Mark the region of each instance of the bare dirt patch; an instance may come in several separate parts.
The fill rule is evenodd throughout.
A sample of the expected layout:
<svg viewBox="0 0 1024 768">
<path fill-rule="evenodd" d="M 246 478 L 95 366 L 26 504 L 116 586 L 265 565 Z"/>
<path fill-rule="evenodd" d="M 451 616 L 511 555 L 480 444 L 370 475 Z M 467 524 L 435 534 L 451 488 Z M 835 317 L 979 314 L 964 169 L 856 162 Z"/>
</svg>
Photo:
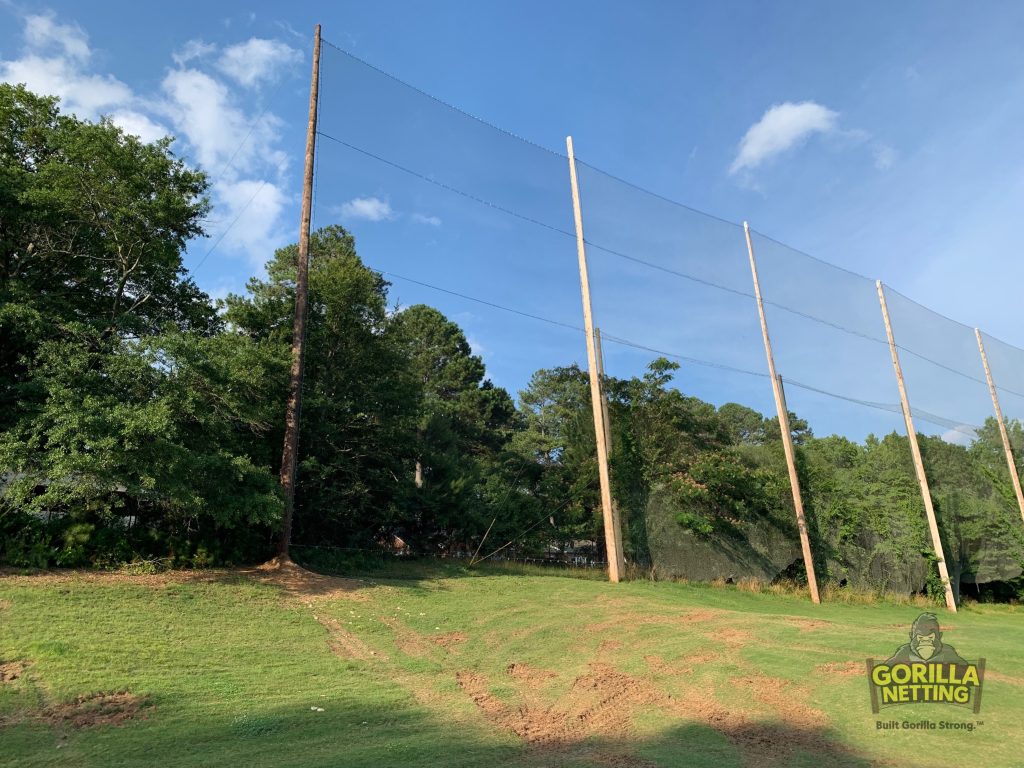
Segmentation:
<svg viewBox="0 0 1024 768">
<path fill-rule="evenodd" d="M 316 620 L 328 630 L 328 643 L 331 650 L 334 654 L 342 658 L 362 661 L 379 660 L 386 660 L 386 655 L 378 653 L 368 647 L 365 643 L 342 626 L 340 622 L 332 618 L 315 616 Z"/>
<path fill-rule="evenodd" d="M 652 670 L 660 674 L 669 675 L 687 675 L 691 674 L 700 667 L 719 660 L 719 654 L 709 651 L 705 651 L 684 656 L 672 662 L 667 661 L 663 657 L 656 655 L 648 655 L 644 657 L 645 661 Z"/>
<path fill-rule="evenodd" d="M 633 711 L 638 707 L 656 703 L 667 698 L 649 683 L 624 674 L 604 664 L 592 664 L 588 672 L 576 678 L 568 694 L 556 704 L 546 707 L 527 702 L 518 707 L 510 706 L 489 693 L 486 679 L 477 673 L 465 671 L 456 673 L 456 680 L 486 717 L 502 729 L 511 731 L 530 744 L 558 745 L 578 742 L 592 735 L 621 736 L 628 733 Z M 510 665 L 508 671 L 511 675 L 518 665 Z"/>
<path fill-rule="evenodd" d="M 513 662 L 506 667 L 506 673 L 514 679 L 519 680 L 531 686 L 539 686 L 556 677 L 556 673 L 524 663 Z"/>
<path fill-rule="evenodd" d="M 667 661 L 662 656 L 650 654 L 644 656 L 645 663 L 655 672 L 659 674 L 671 675 L 678 674 L 687 674 L 690 670 L 684 668 L 678 667 L 674 664 Z"/>
<path fill-rule="evenodd" d="M 730 681 L 733 685 L 750 691 L 758 701 L 765 705 L 772 711 L 779 714 L 790 725 L 809 729 L 824 721 L 826 717 L 823 713 L 802 703 L 803 698 L 797 686 L 789 681 L 765 675 L 758 674 L 735 678 Z"/>
<path fill-rule="evenodd" d="M 1012 685 L 1024 687 L 1024 678 L 1003 674 L 1003 673 L 986 670 L 984 674 L 985 681 L 992 680 L 1000 682 L 1008 683 Z"/>
<path fill-rule="evenodd" d="M 864 662 L 849 661 L 841 662 L 836 661 L 822 664 L 815 667 L 816 673 L 841 677 L 854 677 L 859 675 L 866 674 L 866 666 Z"/>
<path fill-rule="evenodd" d="M 309 571 L 291 561 L 276 558 L 255 568 L 239 571 L 259 582 L 272 584 L 279 587 L 289 596 L 307 601 L 317 600 L 346 599 L 364 601 L 368 597 L 358 592 L 367 585 L 359 580 L 323 575 Z"/>
<path fill-rule="evenodd" d="M 515 734 L 533 747 L 547 751 L 587 751 L 590 738 L 626 740 L 631 735 L 633 715 L 641 708 L 654 707 L 688 721 L 697 721 L 723 734 L 738 748 L 745 766 L 773 766 L 785 764 L 798 749 L 833 759 L 829 764 L 842 764 L 851 753 L 824 735 L 825 715 L 799 703 L 800 693 L 787 681 L 761 676 L 737 678 L 732 683 L 749 691 L 758 701 L 772 709 L 774 723 L 755 720 L 751 713 L 738 707 L 723 707 L 716 701 L 713 690 L 703 687 L 692 689 L 678 697 L 667 694 L 648 681 L 630 676 L 604 664 L 593 663 L 587 673 L 576 678 L 567 694 L 555 705 L 543 706 L 523 695 L 516 704 L 504 702 L 490 693 L 486 677 L 470 670 L 456 673 L 457 683 L 493 725 Z M 649 763 L 626 753 L 602 749 L 585 755 L 593 765 L 646 767 Z M 506 672 L 517 678 L 520 665 L 510 665 Z M 664 663 L 659 657 L 647 657 L 650 664 Z"/>
<path fill-rule="evenodd" d="M 368 586 L 364 581 L 322 575 L 309 571 L 289 560 L 281 562 L 276 558 L 260 566 L 246 569 L 170 570 L 153 573 L 139 573 L 128 570 L 116 571 L 100 571 L 80 569 L 42 570 L 26 574 L 9 569 L 0 569 L 0 578 L 6 583 L 18 585 L 72 585 L 81 583 L 126 584 L 159 588 L 182 583 L 231 583 L 246 578 L 278 586 L 289 596 L 306 600 L 342 598 L 352 600 L 367 600 L 366 596 L 358 592 Z"/>
<path fill-rule="evenodd" d="M 12 682 L 18 679 L 24 675 L 25 670 L 28 665 L 22 661 L 12 661 L 10 662 L 0 663 L 0 683 Z"/>
<path fill-rule="evenodd" d="M 394 634 L 397 647 L 406 655 L 414 657 L 436 657 L 437 647 L 431 641 L 409 628 L 396 618 L 381 616 L 380 621 L 390 628 Z"/>
<path fill-rule="evenodd" d="M 171 584 L 188 583 L 209 583 L 222 582 L 237 578 L 237 572 L 225 569 L 195 570 L 171 570 L 154 573 L 138 573 L 127 570 L 115 571 L 103 571 L 80 569 L 40 570 L 27 573 L 10 569 L 0 568 L 0 578 L 4 583 L 23 586 L 91 584 L 127 584 L 154 587 L 165 587 Z"/>
<path fill-rule="evenodd" d="M 722 617 L 725 612 L 707 609 L 701 609 L 682 613 L 675 615 L 656 615 L 632 613 L 625 613 L 613 616 L 607 620 L 587 625 L 583 628 L 585 633 L 597 633 L 628 630 L 641 626 L 657 625 L 674 626 L 680 624 L 699 624 L 713 621 Z"/>
<path fill-rule="evenodd" d="M 430 640 L 437 645 L 447 650 L 457 647 L 468 639 L 464 632 L 450 632 L 444 634 L 431 637 Z"/>
<path fill-rule="evenodd" d="M 750 632 L 733 628 L 720 628 L 711 633 L 707 634 L 707 638 L 711 641 L 727 646 L 730 650 L 737 650 L 745 647 L 753 642 L 753 636 Z"/>
<path fill-rule="evenodd" d="M 42 713 L 42 719 L 52 725 L 80 729 L 109 725 L 114 726 L 121 726 L 132 720 L 145 719 L 152 708 L 147 699 L 124 691 L 113 693 L 102 693 L 80 696 L 73 701 L 45 709 Z"/>
<path fill-rule="evenodd" d="M 4 599 L 0 599 L 0 610 L 9 609 L 12 605 L 11 601 Z"/>
</svg>

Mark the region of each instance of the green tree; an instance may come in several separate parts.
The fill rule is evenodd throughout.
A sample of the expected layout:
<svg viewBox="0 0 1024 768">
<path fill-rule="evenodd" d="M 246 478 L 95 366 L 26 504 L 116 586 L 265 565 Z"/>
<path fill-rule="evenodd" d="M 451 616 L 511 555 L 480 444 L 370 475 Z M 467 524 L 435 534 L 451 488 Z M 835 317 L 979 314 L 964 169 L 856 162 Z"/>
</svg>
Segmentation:
<svg viewBox="0 0 1024 768">
<path fill-rule="evenodd" d="M 516 459 L 504 455 L 506 445 L 517 426 L 517 412 L 509 394 L 486 379 L 484 363 L 473 353 L 462 329 L 437 310 L 425 305 L 414 305 L 394 315 L 391 329 L 400 343 L 419 389 L 415 473 L 415 508 L 409 520 L 411 538 L 418 547 L 429 548 L 468 545 L 473 538 L 482 534 L 490 521 L 488 514 L 503 512 L 502 524 L 492 532 L 500 537 L 518 516 L 507 509 L 496 509 L 513 496 L 506 492 L 507 472 Z"/>
<path fill-rule="evenodd" d="M 329 226 L 311 234 L 309 313 L 306 348 L 304 393 L 299 447 L 300 457 L 294 536 L 296 543 L 359 545 L 378 541 L 398 530 L 411 494 L 417 387 L 387 316 L 387 281 L 361 263 L 352 236 L 339 226 Z M 291 338 L 297 247 L 292 245 L 277 251 L 267 266 L 267 279 L 250 279 L 245 296 L 229 295 L 225 319 L 230 327 L 286 357 Z M 283 431 L 275 427 L 270 439 L 279 454 Z M 283 382 L 272 398 L 283 405 L 285 391 Z"/>
<path fill-rule="evenodd" d="M 270 358 L 255 344 L 229 334 L 211 337 L 176 333 L 121 342 L 113 349 L 96 349 L 97 345 L 61 340 L 41 343 L 32 371 L 34 384 L 44 395 L 41 405 L 28 412 L 0 437 L 0 465 L 14 471 L 14 479 L 4 490 L 4 508 L 60 517 L 62 529 L 117 529 L 128 516 L 165 539 L 189 540 L 187 532 L 204 530 L 223 540 L 223 531 L 262 527 L 264 531 L 281 513 L 277 484 L 268 467 L 262 441 L 278 409 L 264 397 L 267 381 L 283 377 L 283 360 Z M 65 553 L 63 564 L 79 564 L 85 557 L 88 537 L 79 536 L 80 552 Z"/>
<path fill-rule="evenodd" d="M 98 348 L 119 338 L 157 333 L 167 325 L 208 332 L 216 328 L 216 318 L 208 299 L 185 274 L 180 257 L 186 241 L 202 234 L 201 220 L 208 209 L 206 176 L 188 168 L 171 153 L 171 138 L 145 144 L 106 121 L 91 124 L 60 113 L 55 99 L 36 96 L 20 86 L 0 84 L 0 429 L 9 425 L 13 411 L 40 396 L 32 387 L 30 371 L 37 348 L 44 339 L 77 339 Z"/>
</svg>

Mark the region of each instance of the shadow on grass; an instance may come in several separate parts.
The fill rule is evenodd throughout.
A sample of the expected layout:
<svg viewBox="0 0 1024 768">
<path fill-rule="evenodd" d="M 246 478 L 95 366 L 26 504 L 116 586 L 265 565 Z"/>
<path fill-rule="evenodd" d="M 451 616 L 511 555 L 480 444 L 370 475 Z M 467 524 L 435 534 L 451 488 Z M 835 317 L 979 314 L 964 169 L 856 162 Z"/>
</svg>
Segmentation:
<svg viewBox="0 0 1024 768">
<path fill-rule="evenodd" d="M 604 582 L 607 578 L 604 569 L 525 564 L 512 561 L 488 560 L 471 566 L 467 558 L 442 558 L 427 556 L 397 556 L 387 552 L 377 553 L 352 552 L 327 548 L 296 547 L 292 553 L 295 561 L 303 567 L 319 573 L 363 578 L 417 581 L 433 581 L 437 579 L 506 575 L 563 577 Z"/>
<path fill-rule="evenodd" d="M 391 766 L 444 766 L 451 768 L 500 765 L 515 768 L 610 766 L 617 768 L 729 768 L 798 766 L 864 768 L 886 762 L 850 750 L 825 729 L 789 727 L 783 724 L 751 723 L 740 726 L 681 722 L 653 736 L 640 737 L 618 734 L 578 741 L 529 743 L 484 724 L 441 721 L 421 708 L 366 707 L 352 701 L 319 699 L 310 704 L 261 709 L 256 702 L 250 711 L 199 712 L 174 709 L 174 702 L 159 698 L 147 721 L 79 730 L 55 728 L 31 721 L 0 729 L 0 738 L 5 744 L 5 764 L 14 767 L 57 765 L 105 766 L 110 765 L 211 766 L 235 765 L 262 768 L 337 766 L 341 768 L 387 768 Z"/>
</svg>

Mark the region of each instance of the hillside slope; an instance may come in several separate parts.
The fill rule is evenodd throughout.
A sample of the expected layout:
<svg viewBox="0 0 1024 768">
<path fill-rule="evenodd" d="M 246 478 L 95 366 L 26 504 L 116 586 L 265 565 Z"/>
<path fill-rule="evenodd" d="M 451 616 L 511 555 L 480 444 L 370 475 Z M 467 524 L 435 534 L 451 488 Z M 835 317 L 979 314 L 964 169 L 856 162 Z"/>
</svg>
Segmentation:
<svg viewBox="0 0 1024 768">
<path fill-rule="evenodd" d="M 945 638 L 967 659 L 988 659 L 981 714 L 948 705 L 917 705 L 871 714 L 864 659 L 885 659 L 903 642 L 921 607 L 886 605 L 811 605 L 800 598 L 676 584 L 641 582 L 615 585 L 573 578 L 500 574 L 382 581 L 322 577 L 298 569 L 133 575 L 69 573 L 0 576 L 0 737 L 6 766 L 320 766 L 591 766 L 995 766 L 1024 765 L 1014 742 L 1024 710 L 1024 613 L 1012 606 L 972 606 L 944 624 Z M 973 731 L 877 729 L 877 720 L 980 722 Z"/>
</svg>

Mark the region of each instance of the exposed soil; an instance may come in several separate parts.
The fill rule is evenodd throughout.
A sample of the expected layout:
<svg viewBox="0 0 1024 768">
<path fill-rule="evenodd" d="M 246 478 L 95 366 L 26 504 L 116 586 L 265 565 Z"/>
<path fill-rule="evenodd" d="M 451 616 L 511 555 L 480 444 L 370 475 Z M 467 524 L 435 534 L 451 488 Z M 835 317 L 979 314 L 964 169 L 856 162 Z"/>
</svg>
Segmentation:
<svg viewBox="0 0 1024 768">
<path fill-rule="evenodd" d="M 4 610 L 10 608 L 12 604 L 9 600 L 4 599 L 0 599 L 0 610 Z"/>
<path fill-rule="evenodd" d="M 1024 687 L 1024 678 L 1008 675 L 998 672 L 990 671 L 986 669 L 984 676 L 984 681 L 992 680 L 994 681 L 1008 683 L 1012 685 Z"/>
<path fill-rule="evenodd" d="M 456 682 L 492 724 L 515 734 L 533 747 L 547 750 L 586 749 L 586 741 L 594 736 L 605 740 L 629 738 L 635 713 L 643 707 L 654 707 L 688 721 L 700 722 L 722 733 L 738 748 L 747 767 L 784 765 L 797 749 L 832 758 L 831 764 L 841 764 L 850 753 L 823 735 L 825 715 L 801 703 L 802 693 L 789 681 L 756 674 L 733 679 L 732 684 L 747 690 L 751 696 L 771 711 L 773 723 L 740 708 L 726 708 L 718 704 L 711 689 L 695 688 L 678 697 L 667 694 L 648 681 L 627 675 L 605 664 L 593 663 L 587 673 L 576 678 L 567 694 L 555 705 L 540 706 L 529 695 L 521 696 L 519 705 L 506 703 L 490 693 L 486 678 L 475 671 L 457 671 Z M 650 763 L 626 754 L 600 750 L 588 756 L 593 764 L 616 766 L 646 766 Z M 523 674 L 522 665 L 512 663 L 505 672 L 514 678 L 536 682 L 534 674 Z"/>
<path fill-rule="evenodd" d="M 815 669 L 819 674 L 830 675 L 841 677 L 854 677 L 860 675 L 866 675 L 866 663 L 853 661 L 840 662 L 836 661 L 818 665 Z"/>
<path fill-rule="evenodd" d="M 715 644 L 724 644 L 731 650 L 736 650 L 748 646 L 753 640 L 753 636 L 750 632 L 733 628 L 720 628 L 708 634 L 707 638 Z"/>
<path fill-rule="evenodd" d="M 600 633 L 604 632 L 630 630 L 638 626 L 653 625 L 665 625 L 672 626 L 680 624 L 684 625 L 705 623 L 721 618 L 726 612 L 706 609 L 683 612 L 675 616 L 661 615 L 653 615 L 628 612 L 616 615 L 607 620 L 587 625 L 583 628 L 583 633 Z"/>
<path fill-rule="evenodd" d="M 238 571 L 223 569 L 197 570 L 170 570 L 151 574 L 126 571 L 102 571 L 82 569 L 37 570 L 27 574 L 20 570 L 0 568 L 0 578 L 4 583 L 27 586 L 50 585 L 71 585 L 79 583 L 127 584 L 155 587 L 164 587 L 171 584 L 194 582 L 204 583 L 233 581 L 238 579 Z"/>
<path fill-rule="evenodd" d="M 358 591 L 366 587 L 366 583 L 361 580 L 322 575 L 307 570 L 291 561 L 276 558 L 255 568 L 239 571 L 258 581 L 278 586 L 289 596 L 307 601 L 318 600 L 346 599 L 363 601 L 368 598 Z"/>
<path fill-rule="evenodd" d="M 444 634 L 431 637 L 431 641 L 447 650 L 451 649 L 466 641 L 468 636 L 461 632 L 450 632 Z"/>
<path fill-rule="evenodd" d="M 12 661 L 10 662 L 0 663 L 0 683 L 12 682 L 23 676 L 27 665 L 24 661 Z"/>
<path fill-rule="evenodd" d="M 394 632 L 396 645 L 405 655 L 416 657 L 431 657 L 436 655 L 437 646 L 429 640 L 407 627 L 396 618 L 383 616 L 379 619 Z"/>
<path fill-rule="evenodd" d="M 376 660 L 386 660 L 387 656 L 371 649 L 360 639 L 348 631 L 334 618 L 315 616 L 316 620 L 328 630 L 328 643 L 331 650 L 336 656 L 346 659 L 365 661 Z"/>
<path fill-rule="evenodd" d="M 733 678 L 730 682 L 734 685 L 750 691 L 756 700 L 765 705 L 772 711 L 779 714 L 788 724 L 809 728 L 825 721 L 826 717 L 823 713 L 802 703 L 804 697 L 796 686 L 789 681 L 769 676 L 757 674 Z"/>
<path fill-rule="evenodd" d="M 134 719 L 146 719 L 151 708 L 146 699 L 127 692 L 103 693 L 80 696 L 73 701 L 44 709 L 41 715 L 42 719 L 52 725 L 81 729 L 107 725 L 120 726 Z"/>
<path fill-rule="evenodd" d="M 548 680 L 555 678 L 556 674 L 552 671 L 539 668 L 523 663 L 513 662 L 507 666 L 506 673 L 511 677 L 521 681 L 531 686 L 539 686 L 544 684 Z"/>
<path fill-rule="evenodd" d="M 645 661 L 652 670 L 662 675 L 690 675 L 703 666 L 719 659 L 719 654 L 712 652 L 698 652 L 680 658 L 673 662 L 666 661 L 663 657 L 656 655 L 648 655 L 644 657 Z"/>
<path fill-rule="evenodd" d="M 501 728 L 511 731 L 528 743 L 560 745 L 578 742 L 590 736 L 624 736 L 628 731 L 633 711 L 640 706 L 654 704 L 667 697 L 649 683 L 624 674 L 607 665 L 593 663 L 586 674 L 577 677 L 567 695 L 557 704 L 545 707 L 529 702 L 517 707 L 511 706 L 492 695 L 483 676 L 470 670 L 456 673 L 456 681 L 489 720 Z M 515 676 L 520 665 L 512 664 L 506 672 Z M 531 673 L 526 678 L 535 678 Z"/>
<path fill-rule="evenodd" d="M 258 567 L 245 569 L 171 570 L 149 574 L 125 571 L 101 571 L 81 569 L 41 570 L 27 575 L 11 569 L 0 569 L 0 578 L 7 583 L 29 585 L 73 585 L 77 583 L 127 584 L 158 588 L 184 583 L 231 583 L 248 578 L 278 586 L 289 596 L 306 600 L 335 599 L 366 600 L 359 591 L 368 585 L 360 580 L 320 575 L 307 570 L 289 560 L 281 562 L 276 558 Z"/>
</svg>

